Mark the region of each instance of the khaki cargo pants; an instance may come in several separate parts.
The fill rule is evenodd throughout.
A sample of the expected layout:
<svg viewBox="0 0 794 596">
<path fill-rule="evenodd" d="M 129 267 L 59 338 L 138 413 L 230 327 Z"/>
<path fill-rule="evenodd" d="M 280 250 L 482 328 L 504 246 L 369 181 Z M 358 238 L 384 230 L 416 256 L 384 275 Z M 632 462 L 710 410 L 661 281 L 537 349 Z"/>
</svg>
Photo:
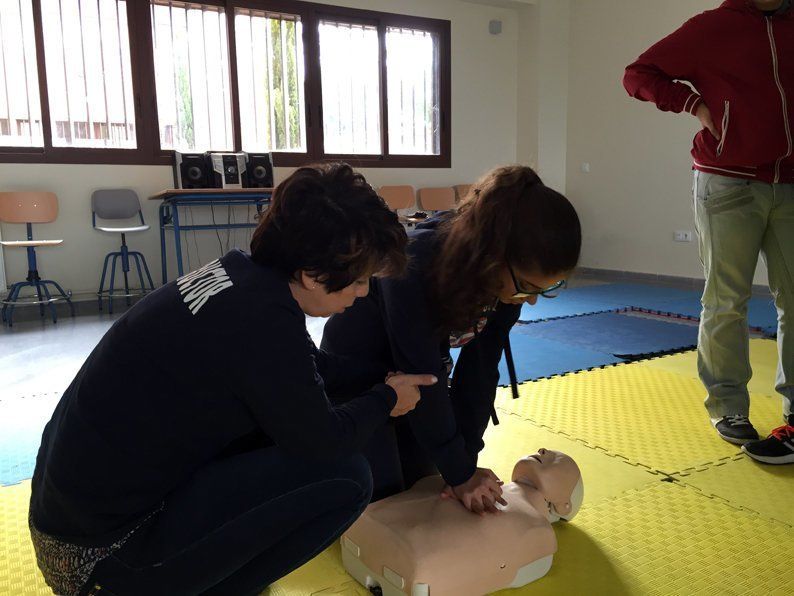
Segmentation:
<svg viewBox="0 0 794 596">
<path fill-rule="evenodd" d="M 771 184 L 695 171 L 693 188 L 695 218 L 699 239 L 699 247 L 706 280 L 703 296 L 698 346 L 698 373 L 708 392 L 705 404 L 710 416 L 715 419 L 726 415 L 749 414 L 749 397 L 747 386 L 752 374 L 749 357 L 749 333 L 747 321 L 747 308 L 759 252 L 767 265 L 769 284 L 778 313 L 778 331 L 777 338 L 779 358 L 775 389 L 783 396 L 783 411 L 785 416 L 790 416 L 794 394 L 794 331 L 787 328 L 794 316 L 794 184 Z"/>
</svg>

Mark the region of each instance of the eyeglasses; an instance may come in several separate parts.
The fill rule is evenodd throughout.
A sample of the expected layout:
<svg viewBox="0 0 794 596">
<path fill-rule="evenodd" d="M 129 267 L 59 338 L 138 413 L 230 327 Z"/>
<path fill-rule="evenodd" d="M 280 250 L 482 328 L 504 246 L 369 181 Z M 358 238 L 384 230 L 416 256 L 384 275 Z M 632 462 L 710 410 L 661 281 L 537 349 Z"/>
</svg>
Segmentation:
<svg viewBox="0 0 794 596">
<path fill-rule="evenodd" d="M 567 280 L 562 280 L 546 288 L 525 289 L 520 285 L 511 265 L 508 263 L 507 265 L 513 281 L 516 292 L 511 297 L 515 299 L 522 299 L 534 296 L 541 296 L 547 298 L 554 298 L 558 296 L 558 291 L 564 289 L 567 284 Z"/>
</svg>

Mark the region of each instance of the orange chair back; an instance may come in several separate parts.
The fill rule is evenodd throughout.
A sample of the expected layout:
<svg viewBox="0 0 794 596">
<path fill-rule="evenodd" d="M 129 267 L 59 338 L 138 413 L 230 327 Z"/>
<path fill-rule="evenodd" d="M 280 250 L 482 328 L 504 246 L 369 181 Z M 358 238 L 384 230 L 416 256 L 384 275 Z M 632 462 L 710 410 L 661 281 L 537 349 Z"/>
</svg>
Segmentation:
<svg viewBox="0 0 794 596">
<path fill-rule="evenodd" d="M 11 223 L 48 223 L 54 221 L 58 214 L 58 202 L 56 194 L 51 192 L 25 191 L 17 191 L 15 192 L 0 192 L 0 221 Z"/>
<path fill-rule="evenodd" d="M 422 188 L 418 190 L 418 198 L 421 209 L 429 211 L 438 211 L 455 209 L 455 193 L 452 187 L 438 187 L 436 188 Z"/>
<path fill-rule="evenodd" d="M 455 185 L 454 187 L 456 203 L 458 203 L 466 197 L 471 189 L 473 185 L 469 184 L 461 184 L 459 185 Z"/>
<path fill-rule="evenodd" d="M 378 193 L 386 202 L 389 207 L 395 211 L 399 209 L 408 209 L 414 207 L 415 203 L 415 192 L 413 187 L 409 185 L 396 185 L 392 186 L 383 186 L 379 188 Z"/>
</svg>

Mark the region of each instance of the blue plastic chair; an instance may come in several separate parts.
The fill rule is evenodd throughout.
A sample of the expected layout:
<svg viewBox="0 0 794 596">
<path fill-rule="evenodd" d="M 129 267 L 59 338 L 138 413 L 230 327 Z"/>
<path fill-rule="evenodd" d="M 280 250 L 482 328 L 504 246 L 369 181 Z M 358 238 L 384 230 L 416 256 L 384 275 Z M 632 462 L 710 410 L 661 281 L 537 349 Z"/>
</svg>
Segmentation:
<svg viewBox="0 0 794 596">
<path fill-rule="evenodd" d="M 94 229 L 104 232 L 121 234 L 122 243 L 119 251 L 108 253 L 105 258 L 98 292 L 97 292 L 99 308 L 101 312 L 103 296 L 107 295 L 109 313 L 113 313 L 113 297 L 125 297 L 128 307 L 132 296 L 144 295 L 155 288 L 144 255 L 136 251 L 129 251 L 126 242 L 126 234 L 146 231 L 150 228 L 144 221 L 138 196 L 132 189 L 105 189 L 95 191 L 92 195 L 92 224 Z M 140 220 L 140 225 L 111 227 L 97 224 L 97 218 L 104 220 L 127 220 L 137 216 Z M 140 289 L 131 291 L 128 278 L 131 258 L 135 263 L 140 283 Z M 115 287 L 116 265 L 120 258 L 124 282 L 124 294 L 115 294 L 119 291 Z M 109 262 L 111 266 L 109 287 L 105 289 L 106 276 Z M 144 279 L 144 271 L 148 282 L 148 288 Z"/>
</svg>

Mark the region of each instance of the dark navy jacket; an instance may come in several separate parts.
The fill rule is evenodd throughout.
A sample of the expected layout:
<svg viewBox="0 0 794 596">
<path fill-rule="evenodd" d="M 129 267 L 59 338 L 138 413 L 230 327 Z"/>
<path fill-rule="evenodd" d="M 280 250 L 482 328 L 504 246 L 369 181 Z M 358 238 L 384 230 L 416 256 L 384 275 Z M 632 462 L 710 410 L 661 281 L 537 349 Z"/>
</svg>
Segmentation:
<svg viewBox="0 0 794 596">
<path fill-rule="evenodd" d="M 359 451 L 377 427 L 386 423 L 397 399 L 393 389 L 380 383 L 360 398 L 334 408 L 325 396 L 325 384 L 334 387 L 362 375 L 371 377 L 371 370 L 316 349 L 307 333 L 304 314 L 292 296 L 285 276 L 254 263 L 246 253 L 232 251 L 219 260 L 164 286 L 143 299 L 116 322 L 98 344 L 64 394 L 43 434 L 32 485 L 31 514 L 36 529 L 78 545 L 108 545 L 161 505 L 166 495 L 233 443 L 255 432 L 262 432 L 285 451 L 309 458 L 331 458 Z"/>
<path fill-rule="evenodd" d="M 492 411 L 499 376 L 498 365 L 510 331 L 520 314 L 520 305 L 510 305 L 499 302 L 482 331 L 461 350 L 449 389 L 446 361 L 449 355 L 449 330 L 440 329 L 427 292 L 429 285 L 427 279 L 437 248 L 439 218 L 435 218 L 411 230 L 408 251 L 410 260 L 408 276 L 398 279 L 373 279 L 370 294 L 342 314 L 331 317 L 325 328 L 322 347 L 341 354 L 350 354 L 380 362 L 381 374 L 388 371 L 400 371 L 406 373 L 432 373 L 439 378 L 438 384 L 421 389 L 422 398 L 415 410 L 406 415 L 414 435 L 449 485 L 458 485 L 469 479 L 477 467 L 477 455 L 484 445 L 482 438 Z"/>
</svg>

